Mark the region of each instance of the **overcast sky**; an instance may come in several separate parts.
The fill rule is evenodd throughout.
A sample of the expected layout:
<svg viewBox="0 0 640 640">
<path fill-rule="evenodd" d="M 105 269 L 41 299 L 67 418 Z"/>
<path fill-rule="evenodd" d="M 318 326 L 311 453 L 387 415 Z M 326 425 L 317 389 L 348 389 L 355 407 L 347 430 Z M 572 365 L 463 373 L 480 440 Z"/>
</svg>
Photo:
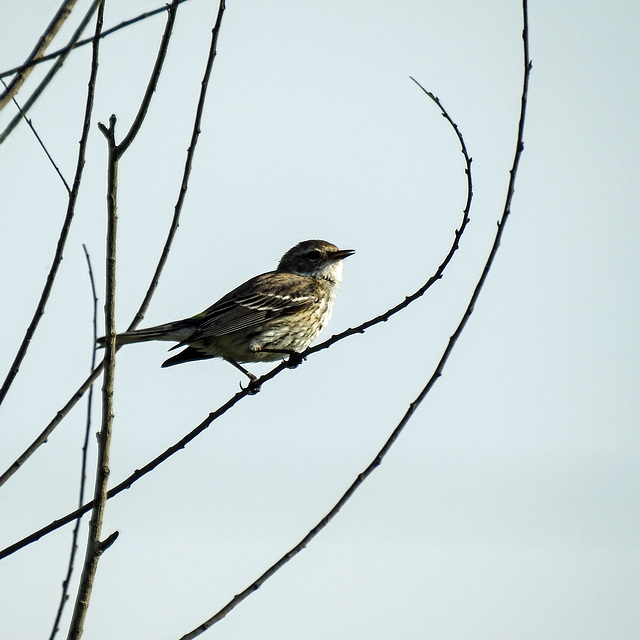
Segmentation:
<svg viewBox="0 0 640 640">
<path fill-rule="evenodd" d="M 326 337 L 390 308 L 425 282 L 447 253 L 466 200 L 464 166 L 457 140 L 438 110 L 408 78 L 412 75 L 440 98 L 460 128 L 473 160 L 474 196 L 470 224 L 445 278 L 401 315 L 309 358 L 236 406 L 186 448 L 107 505 L 104 533 L 121 532 L 100 563 L 84 637 L 90 640 L 177 639 L 225 605 L 309 531 L 371 460 L 430 376 L 468 302 L 489 250 L 502 209 L 516 140 L 522 76 L 521 9 L 518 1 L 253 2 L 228 0 L 181 225 L 166 270 L 142 326 L 190 317 L 254 274 L 274 269 L 283 252 L 302 239 L 321 238 L 357 252 L 345 262 L 344 280 Z M 640 5 L 634 0 L 576 5 L 543 0 L 530 3 L 531 81 L 525 145 L 508 227 L 483 294 L 443 374 L 383 463 L 333 521 L 306 549 L 204 637 L 231 640 L 260 639 L 635 640 L 640 636 L 640 270 L 637 202 Z M 121 137 L 136 113 L 165 23 L 162 14 L 104 39 L 84 182 L 61 268 L 47 310 L 0 414 L 0 471 L 4 471 L 63 406 L 88 373 L 92 345 L 91 294 L 82 244 L 90 251 L 103 308 L 106 145 L 95 124 L 116 113 Z M 149 285 L 174 209 L 217 4 L 190 0 L 179 9 L 166 66 L 144 128 L 120 162 L 117 327 L 129 325 Z M 0 147 L 1 378 L 8 372 L 35 307 L 53 257 L 67 202 L 66 190 L 24 123 Z M 145 343 L 118 352 L 110 482 L 115 484 L 182 437 L 238 390 L 242 374 L 216 359 L 161 370 L 169 344 Z M 83 401 L 0 492 L 0 542 L 3 547 L 75 508 L 86 405 Z M 0 636 L 23 640 L 49 637 L 69 552 L 71 529 L 66 527 L 1 561 Z M 73 180 L 91 53 L 86 46 L 72 54 L 29 116 L 68 181 Z M 22 63 L 58 7 L 59 0 L 29 0 L 4 6 L 0 23 L 0 71 Z M 105 27 L 160 5 L 149 0 L 109 1 Z M 43 74 L 38 69 L 16 97 L 24 102 Z M 62 46 L 78 22 L 72 17 L 52 46 Z M 16 112 L 10 104 L 0 115 L 2 128 Z M 93 432 L 99 428 L 100 407 L 95 404 Z M 90 3 L 80 0 L 74 12 L 81 16 Z"/>
</svg>

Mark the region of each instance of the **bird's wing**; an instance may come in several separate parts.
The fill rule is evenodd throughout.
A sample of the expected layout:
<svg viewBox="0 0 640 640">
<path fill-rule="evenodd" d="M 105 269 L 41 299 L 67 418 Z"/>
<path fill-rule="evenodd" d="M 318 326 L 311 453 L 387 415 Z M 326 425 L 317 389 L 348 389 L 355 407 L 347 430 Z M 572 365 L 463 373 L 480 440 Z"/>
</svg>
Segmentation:
<svg viewBox="0 0 640 640">
<path fill-rule="evenodd" d="M 229 293 L 200 314 L 194 316 L 194 320 L 202 320 L 197 329 L 186 339 L 174 348 L 190 344 L 197 340 L 224 335 L 235 331 L 260 325 L 264 322 L 277 316 L 283 316 L 296 312 L 317 302 L 318 298 L 313 281 L 306 277 L 276 272 L 269 272 L 253 278 Z"/>
</svg>

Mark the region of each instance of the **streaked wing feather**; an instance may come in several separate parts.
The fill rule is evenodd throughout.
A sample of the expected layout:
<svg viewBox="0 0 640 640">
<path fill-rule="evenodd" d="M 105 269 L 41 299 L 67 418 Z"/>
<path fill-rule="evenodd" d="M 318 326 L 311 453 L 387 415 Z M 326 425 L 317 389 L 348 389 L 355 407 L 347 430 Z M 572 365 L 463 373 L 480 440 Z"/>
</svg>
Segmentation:
<svg viewBox="0 0 640 640">
<path fill-rule="evenodd" d="M 276 315 L 286 315 L 300 310 L 312 304 L 317 300 L 314 296 L 298 296 L 294 297 L 255 293 L 212 309 L 210 317 L 203 323 L 192 337 L 203 338 L 224 335 L 239 330 L 257 326 Z"/>
<path fill-rule="evenodd" d="M 269 272 L 251 280 L 226 295 L 213 305 L 197 316 L 203 318 L 202 322 L 189 338 L 174 346 L 173 349 L 201 340 L 226 334 L 259 325 L 277 315 L 288 315 L 311 305 L 317 301 L 317 296 L 306 278 L 301 278 L 298 287 L 292 287 L 291 275 L 274 272 Z M 263 279 L 269 279 L 269 292 L 255 291 L 254 284 Z M 249 290 L 243 295 L 242 289 Z"/>
</svg>

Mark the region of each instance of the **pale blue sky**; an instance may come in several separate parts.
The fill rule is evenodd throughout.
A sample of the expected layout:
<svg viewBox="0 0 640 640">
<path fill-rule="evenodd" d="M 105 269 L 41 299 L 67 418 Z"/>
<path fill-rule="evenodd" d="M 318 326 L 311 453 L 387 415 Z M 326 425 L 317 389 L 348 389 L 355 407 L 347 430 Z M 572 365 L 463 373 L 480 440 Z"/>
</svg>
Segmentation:
<svg viewBox="0 0 640 640">
<path fill-rule="evenodd" d="M 463 165 L 456 139 L 434 107 L 409 79 L 410 74 L 441 98 L 465 136 L 475 171 L 472 221 L 446 277 L 401 316 L 317 354 L 243 402 L 171 460 L 108 504 L 105 529 L 121 535 L 101 561 L 84 637 L 88 640 L 176 639 L 214 613 L 313 527 L 370 460 L 427 380 L 462 313 L 488 252 L 503 203 L 514 149 L 521 84 L 521 14 L 516 1 L 268 3 L 228 2 L 183 218 L 172 253 L 144 325 L 195 314 L 251 275 L 274 268 L 283 252 L 300 240 L 319 237 L 358 252 L 345 263 L 344 280 L 327 336 L 391 307 L 424 282 L 444 258 L 465 199 Z M 383 463 L 329 527 L 297 558 L 203 637 L 274 639 L 636 640 L 640 633 L 640 400 L 638 159 L 640 84 L 637 70 L 640 5 L 631 1 L 578 6 L 546 1 L 529 3 L 532 74 L 524 153 L 508 228 L 485 290 L 445 372 Z M 215 9 L 212 2 L 191 0 L 180 8 L 163 77 L 143 131 L 120 163 L 118 327 L 128 325 L 148 286 L 175 203 Z M 3 471 L 53 416 L 86 376 L 91 347 L 90 294 L 81 244 L 88 245 L 100 287 L 104 274 L 105 144 L 94 123 L 77 214 L 47 313 L 0 413 L 0 465 Z M 66 192 L 26 127 L 21 125 L 0 149 L 0 282 L 3 336 L 0 369 L 4 377 L 35 307 L 65 211 Z M 168 344 L 130 346 L 118 353 L 112 475 L 114 484 L 184 435 L 237 390 L 241 376 L 218 360 L 160 370 Z M 0 492 L 0 542 L 3 547 L 75 507 L 84 403 Z M 68 526 L 1 562 L 0 635 L 7 638 L 48 638 L 71 539 Z M 121 134 L 135 113 L 164 24 L 160 16 L 104 40 L 94 122 L 117 115 Z M 75 53 L 29 116 L 69 181 L 73 175 L 91 51 Z M 5 6 L 0 27 L 0 68 L 21 63 L 59 4 L 49 0 Z M 106 25 L 115 24 L 157 4 L 144 1 L 107 3 Z M 19 99 L 38 81 L 35 72 Z M 14 114 L 6 107 L 0 125 Z"/>
</svg>

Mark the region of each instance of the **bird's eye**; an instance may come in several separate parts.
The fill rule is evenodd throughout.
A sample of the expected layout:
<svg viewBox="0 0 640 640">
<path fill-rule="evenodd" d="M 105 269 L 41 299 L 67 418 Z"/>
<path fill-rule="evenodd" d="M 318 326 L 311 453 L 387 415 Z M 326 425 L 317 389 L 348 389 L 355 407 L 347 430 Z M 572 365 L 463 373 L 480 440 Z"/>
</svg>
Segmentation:
<svg viewBox="0 0 640 640">
<path fill-rule="evenodd" d="M 308 252 L 307 252 L 305 257 L 308 259 L 312 261 L 318 261 L 322 256 L 321 252 L 318 250 L 312 250 Z"/>
</svg>

